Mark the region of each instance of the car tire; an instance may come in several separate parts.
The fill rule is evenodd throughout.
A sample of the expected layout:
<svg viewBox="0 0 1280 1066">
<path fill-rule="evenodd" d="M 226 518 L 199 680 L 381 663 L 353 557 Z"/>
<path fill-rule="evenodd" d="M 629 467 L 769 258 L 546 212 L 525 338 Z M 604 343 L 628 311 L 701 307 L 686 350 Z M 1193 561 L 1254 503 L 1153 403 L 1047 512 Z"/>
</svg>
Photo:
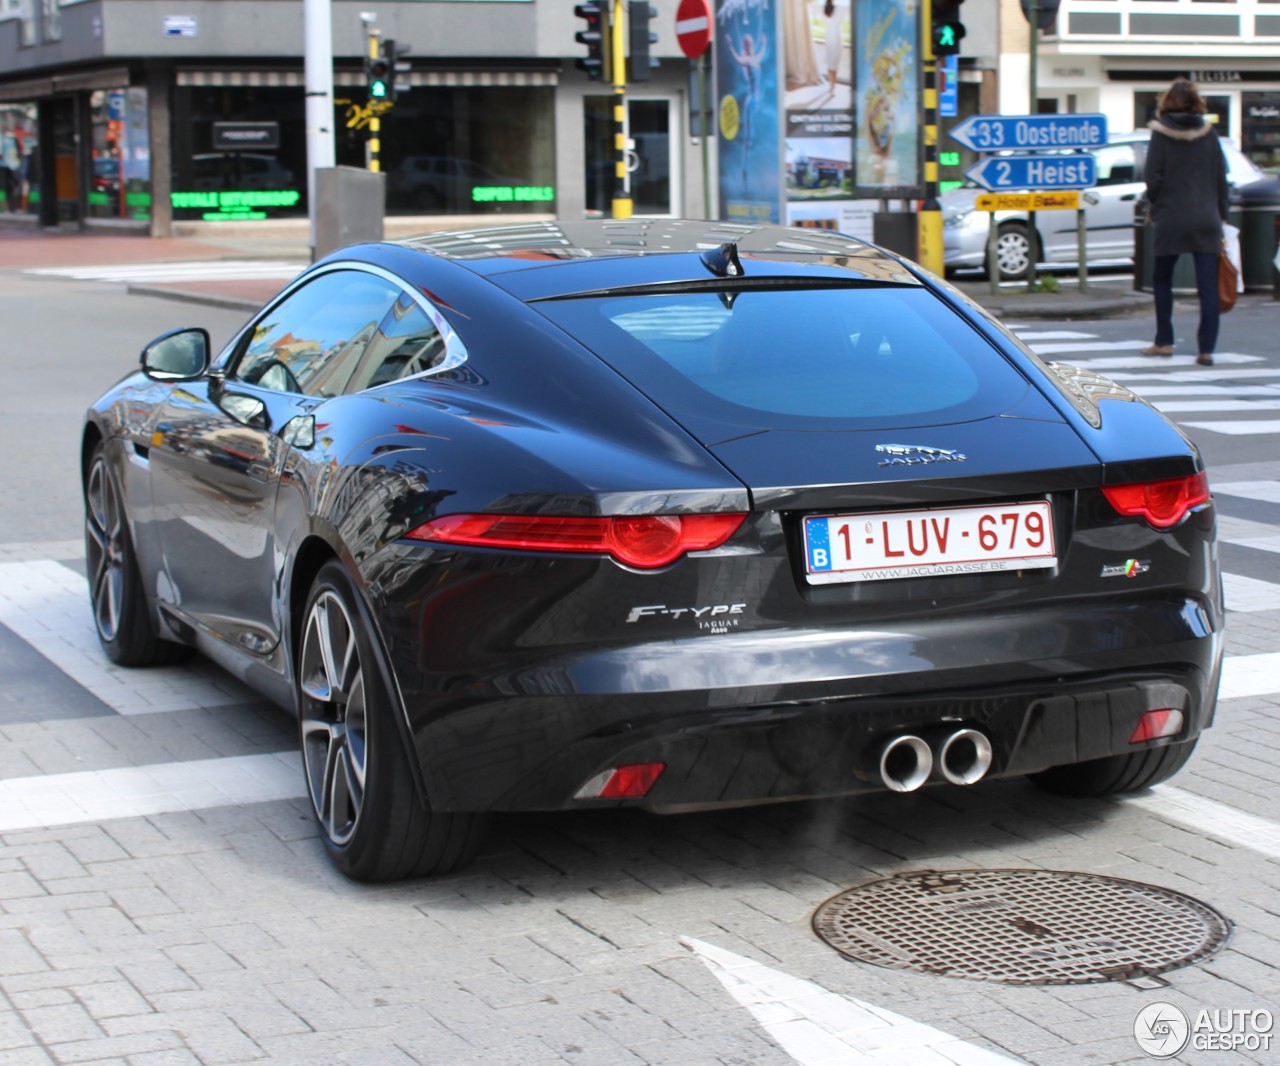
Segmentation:
<svg viewBox="0 0 1280 1066">
<path fill-rule="evenodd" d="M 95 624 L 101 646 L 113 664 L 131 667 L 172 664 L 188 658 L 194 652 L 190 646 L 160 638 L 153 629 L 141 576 L 131 539 L 121 488 L 107 457 L 105 443 L 99 441 L 92 451 L 84 482 L 86 565 Z"/>
<path fill-rule="evenodd" d="M 300 743 L 307 786 L 322 842 L 335 867 L 356 881 L 383 881 L 445 873 L 471 862 L 483 834 L 483 817 L 477 814 L 432 811 L 419 795 L 395 716 L 399 713 L 386 681 L 389 674 L 365 607 L 343 565 L 331 560 L 316 575 L 306 602 L 296 660 Z"/>
<path fill-rule="evenodd" d="M 1160 747 L 1146 749 L 1129 754 L 1111 756 L 1079 763 L 1052 767 L 1028 776 L 1039 788 L 1057 795 L 1075 797 L 1099 797 L 1140 791 L 1165 781 L 1180 771 L 1195 750 L 1197 738 Z"/>
<path fill-rule="evenodd" d="M 1010 221 L 999 224 L 996 249 L 997 263 L 1001 279 L 1015 281 L 1024 280 L 1028 276 L 1032 255 L 1036 254 L 1027 225 L 1023 222 Z"/>
</svg>

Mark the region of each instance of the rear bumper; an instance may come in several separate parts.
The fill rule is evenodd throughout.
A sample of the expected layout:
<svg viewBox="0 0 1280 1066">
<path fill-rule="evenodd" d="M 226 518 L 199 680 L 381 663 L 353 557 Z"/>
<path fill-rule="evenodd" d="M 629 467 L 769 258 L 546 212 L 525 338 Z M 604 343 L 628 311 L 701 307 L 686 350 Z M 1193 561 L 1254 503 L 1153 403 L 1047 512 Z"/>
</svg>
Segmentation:
<svg viewBox="0 0 1280 1066">
<path fill-rule="evenodd" d="M 761 663 L 738 651 L 738 675 L 755 683 L 679 689 L 670 682 L 691 664 L 668 658 L 673 649 L 652 648 L 646 683 L 625 691 L 584 691 L 564 662 L 466 685 L 466 691 L 404 692 L 410 730 L 431 802 L 441 810 L 540 810 L 625 805 L 669 808 L 741 805 L 884 789 L 876 766 L 884 743 L 897 735 L 920 735 L 937 748 L 943 736 L 963 727 L 980 730 L 992 744 L 991 777 L 1014 775 L 1193 738 L 1212 722 L 1220 665 L 1220 637 L 1214 632 L 1185 630 L 1206 617 L 1191 602 L 1173 616 L 1184 631 L 1161 648 L 1114 647 L 1075 657 L 982 663 L 960 668 L 911 671 L 897 674 L 794 680 L 810 664 L 772 657 L 773 682 L 760 684 Z M 589 778 L 614 766 L 662 761 L 667 767 L 647 797 L 623 801 L 574 800 L 573 796 Z M 1128 743 L 1143 712 L 1171 708 L 1183 712 L 1179 735 L 1139 746 Z M 1095 642 L 1116 643 L 1118 632 L 1094 617 Z"/>
</svg>

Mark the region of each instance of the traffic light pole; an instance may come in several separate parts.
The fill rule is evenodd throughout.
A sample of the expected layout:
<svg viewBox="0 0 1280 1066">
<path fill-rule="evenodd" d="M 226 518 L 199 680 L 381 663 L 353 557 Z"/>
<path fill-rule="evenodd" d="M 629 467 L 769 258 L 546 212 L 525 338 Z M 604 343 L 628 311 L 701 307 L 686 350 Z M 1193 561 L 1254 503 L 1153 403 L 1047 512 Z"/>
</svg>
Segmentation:
<svg viewBox="0 0 1280 1066">
<path fill-rule="evenodd" d="M 372 172 L 380 172 L 380 115 L 374 106 L 375 102 L 372 98 L 368 101 L 370 109 L 368 129 L 367 153 L 368 169 Z M 367 37 L 367 57 L 371 67 L 379 58 L 380 30 L 369 26 Z"/>
<path fill-rule="evenodd" d="M 929 271 L 942 276 L 944 269 L 944 258 L 941 208 L 938 198 L 938 161 L 937 157 L 938 119 L 937 62 L 933 44 L 933 0 L 923 0 L 921 8 L 924 73 L 924 198 L 918 216 L 918 261 Z"/>
<path fill-rule="evenodd" d="M 610 39 L 612 76 L 614 92 L 614 135 L 616 155 L 615 172 L 615 191 L 612 203 L 612 217 L 616 219 L 630 219 L 633 213 L 633 202 L 631 197 L 627 153 L 626 61 L 625 38 L 627 24 L 622 0 L 614 0 L 609 29 Z"/>
</svg>

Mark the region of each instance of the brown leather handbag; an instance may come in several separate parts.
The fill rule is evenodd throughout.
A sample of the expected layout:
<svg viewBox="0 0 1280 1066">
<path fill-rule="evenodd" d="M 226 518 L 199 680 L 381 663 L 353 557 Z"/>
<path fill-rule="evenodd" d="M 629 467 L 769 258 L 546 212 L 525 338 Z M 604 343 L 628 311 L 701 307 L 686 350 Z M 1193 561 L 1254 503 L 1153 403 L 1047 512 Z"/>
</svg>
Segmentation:
<svg viewBox="0 0 1280 1066">
<path fill-rule="evenodd" d="M 1220 251 L 1218 263 L 1218 289 L 1219 309 L 1220 313 L 1226 313 L 1234 307 L 1238 297 L 1238 272 L 1224 248 Z"/>
</svg>

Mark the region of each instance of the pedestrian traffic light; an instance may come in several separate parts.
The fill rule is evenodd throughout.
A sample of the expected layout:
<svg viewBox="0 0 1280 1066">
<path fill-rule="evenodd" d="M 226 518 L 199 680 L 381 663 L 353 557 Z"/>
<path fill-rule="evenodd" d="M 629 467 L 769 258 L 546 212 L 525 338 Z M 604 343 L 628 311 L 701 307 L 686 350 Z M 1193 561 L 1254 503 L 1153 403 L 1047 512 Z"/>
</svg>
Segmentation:
<svg viewBox="0 0 1280 1066">
<path fill-rule="evenodd" d="M 628 7 L 629 53 L 629 79 L 634 82 L 650 80 L 652 70 L 659 66 L 659 60 L 650 54 L 652 44 L 657 43 L 658 34 L 650 28 L 650 23 L 658 14 L 658 9 L 646 0 L 630 0 Z"/>
<path fill-rule="evenodd" d="M 933 0 L 932 11 L 932 36 L 933 52 L 936 58 L 960 53 L 960 42 L 965 35 L 965 28 L 960 19 L 960 6 L 963 0 Z"/>
<path fill-rule="evenodd" d="M 367 57 L 365 64 L 369 101 L 386 99 L 389 95 L 390 85 L 390 65 L 383 56 Z"/>
<path fill-rule="evenodd" d="M 411 64 L 407 61 L 402 61 L 401 57 L 407 54 L 412 48 L 409 44 L 399 43 L 393 39 L 384 39 L 382 43 L 382 60 L 386 65 L 385 79 L 386 83 L 386 96 L 390 98 L 409 89 L 408 79 L 400 79 L 398 75 L 403 74 L 407 75 L 411 69 Z"/>
<path fill-rule="evenodd" d="M 575 41 L 586 46 L 586 56 L 576 59 L 576 66 L 587 73 L 591 80 L 605 79 L 609 73 L 608 25 L 608 0 L 587 0 L 576 5 L 574 11 L 576 17 L 586 20 L 586 27 L 575 34 Z"/>
</svg>

